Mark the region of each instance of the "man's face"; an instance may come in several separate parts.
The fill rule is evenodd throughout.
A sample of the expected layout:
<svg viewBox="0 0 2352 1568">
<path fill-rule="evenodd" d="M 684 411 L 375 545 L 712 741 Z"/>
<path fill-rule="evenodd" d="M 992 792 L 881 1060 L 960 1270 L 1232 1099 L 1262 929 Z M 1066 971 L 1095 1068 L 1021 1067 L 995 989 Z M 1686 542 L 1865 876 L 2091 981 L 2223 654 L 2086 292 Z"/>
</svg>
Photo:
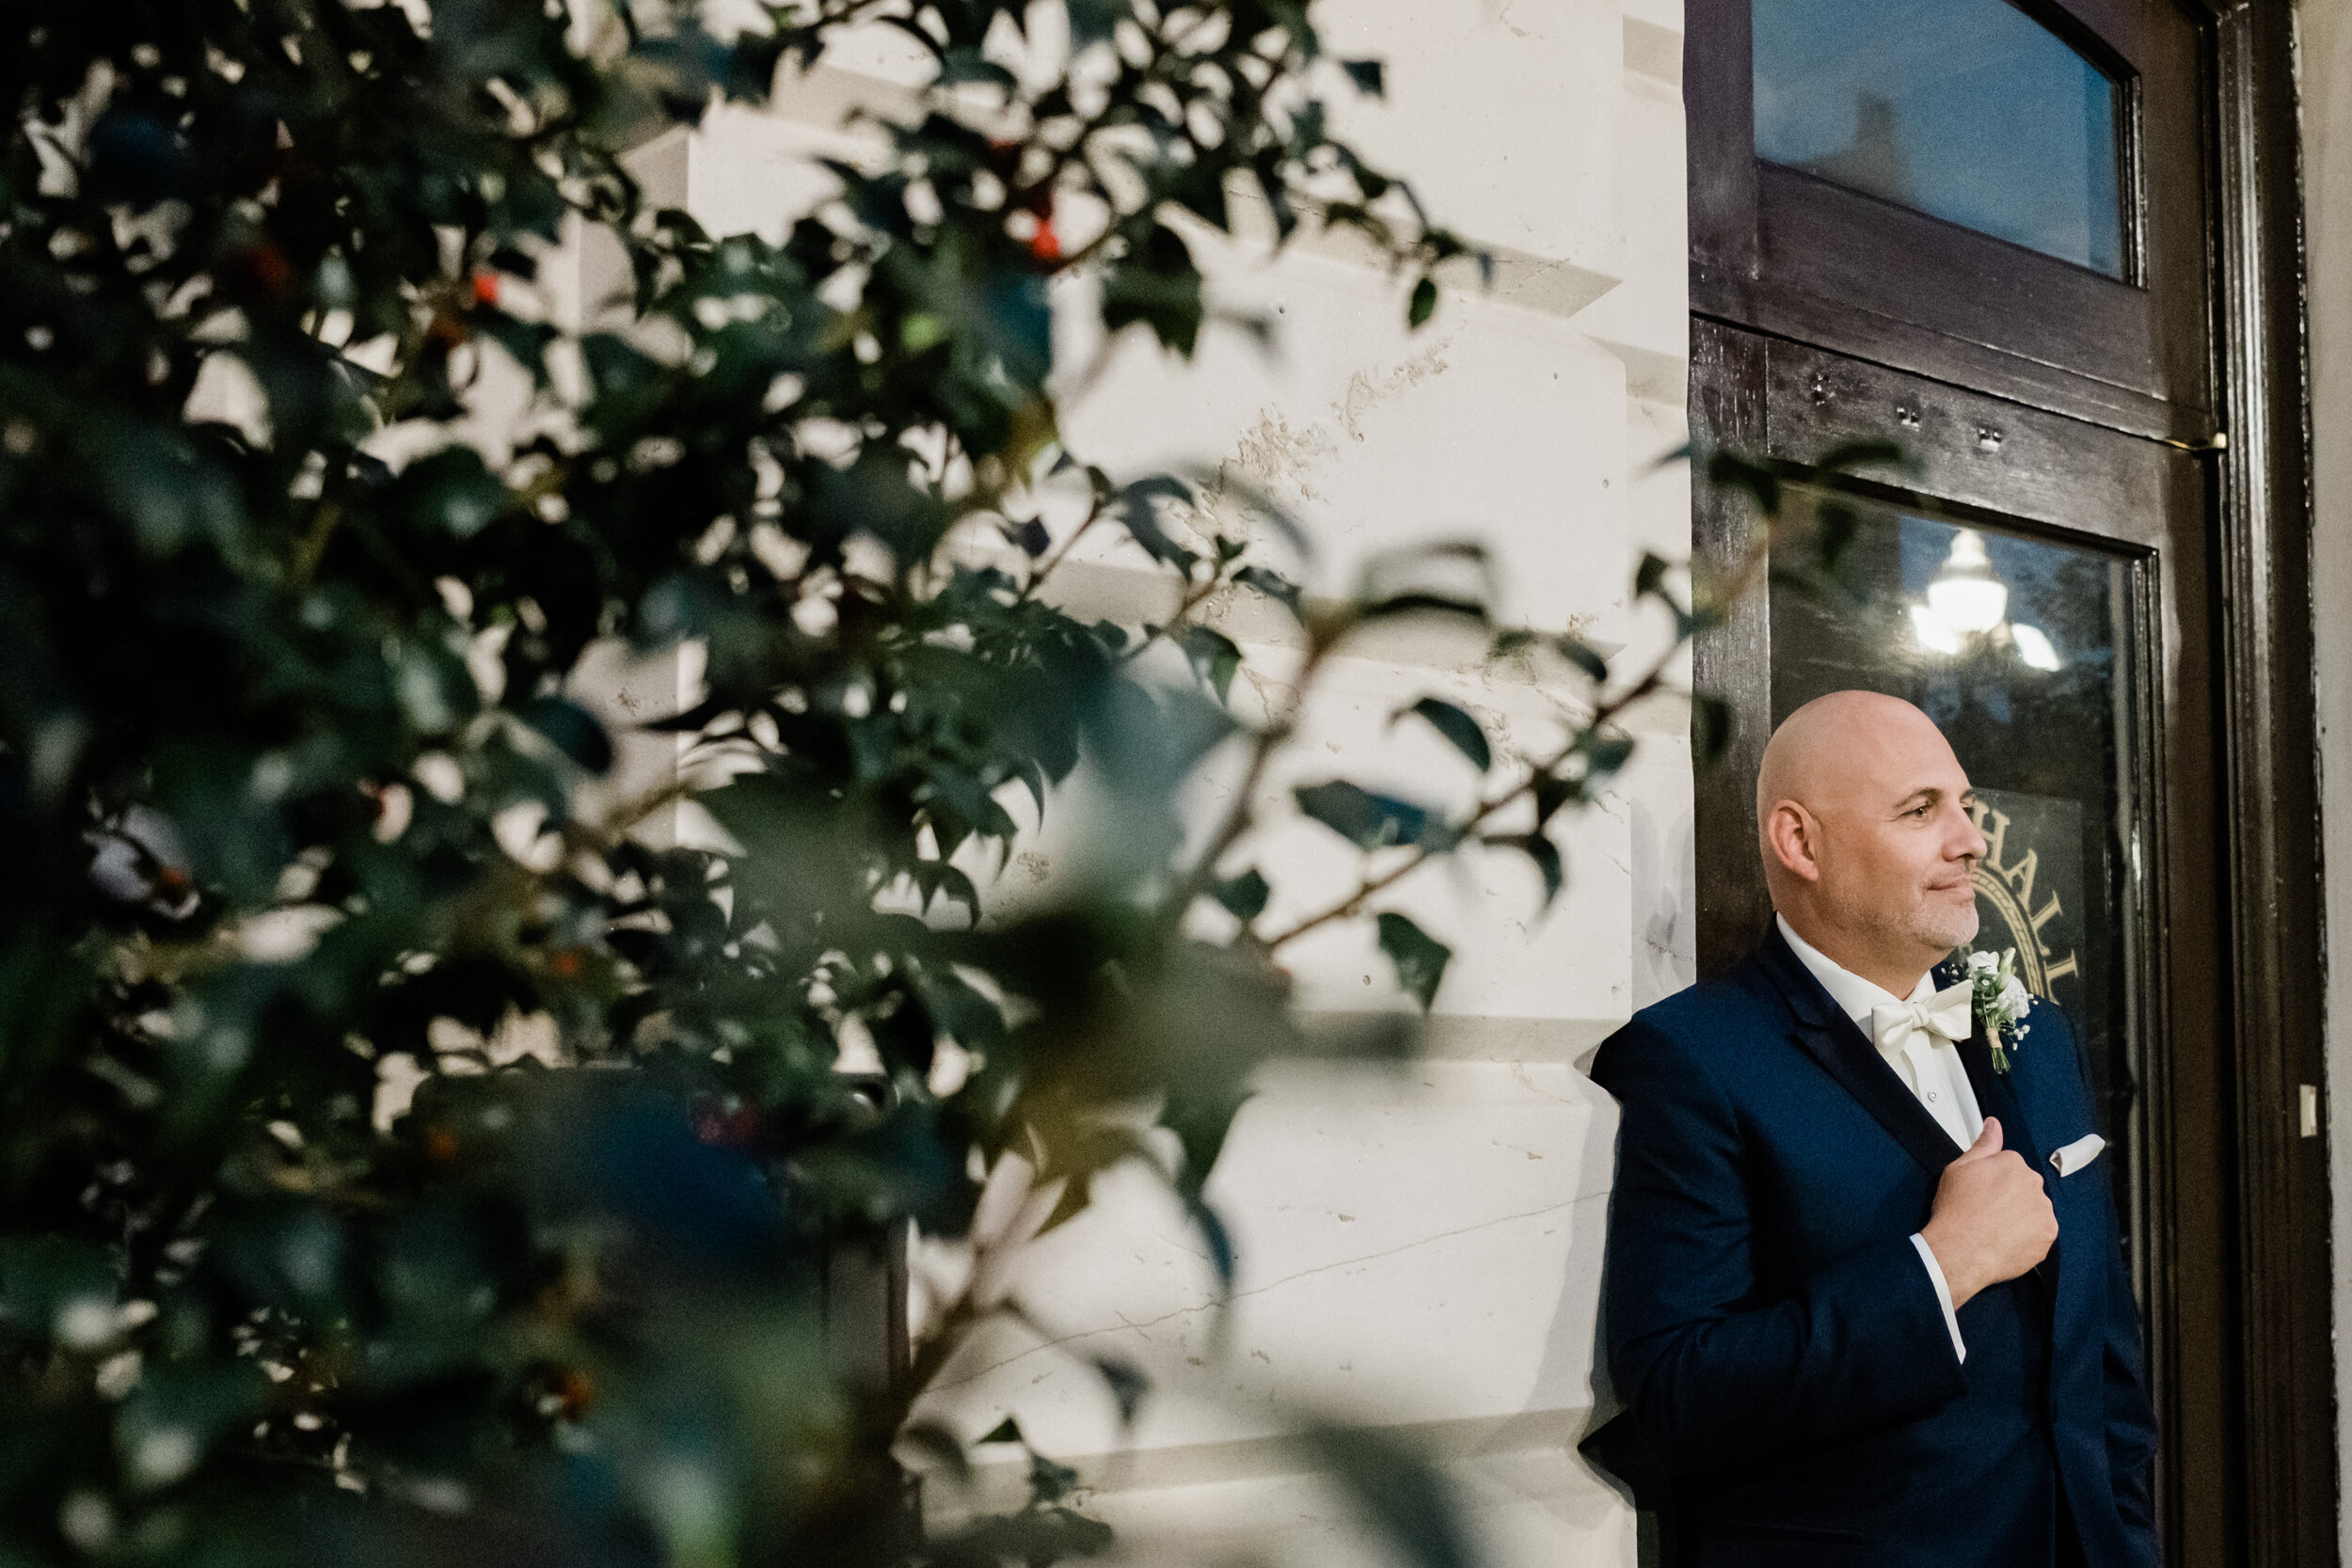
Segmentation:
<svg viewBox="0 0 2352 1568">
<path fill-rule="evenodd" d="M 1987 847 L 1969 815 L 1969 782 L 1941 734 L 1921 715 L 1916 721 L 1888 725 L 1853 752 L 1845 787 L 1821 810 L 1820 895 L 1840 924 L 1937 956 L 1974 939 L 1979 927 L 1971 872 Z"/>
</svg>

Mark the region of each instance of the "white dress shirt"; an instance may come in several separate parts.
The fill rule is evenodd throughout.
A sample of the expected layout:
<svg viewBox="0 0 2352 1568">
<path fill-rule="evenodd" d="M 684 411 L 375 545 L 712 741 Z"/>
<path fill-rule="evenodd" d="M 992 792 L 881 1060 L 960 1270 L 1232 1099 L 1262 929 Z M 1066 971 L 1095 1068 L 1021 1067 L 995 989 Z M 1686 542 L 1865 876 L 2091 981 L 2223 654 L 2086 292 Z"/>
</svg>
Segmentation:
<svg viewBox="0 0 2352 1568">
<path fill-rule="evenodd" d="M 1983 1117 L 1954 1044 L 1922 1027 L 1915 1027 L 1898 1044 L 1879 1046 L 1880 1053 L 1960 1149 L 1971 1146 L 1982 1130 Z M 1804 941 L 1784 918 L 1776 914 L 1777 928 L 1794 954 L 1868 1038 L 1872 1036 L 1872 1011 L 1883 1005 L 1928 1001 L 1937 990 L 1932 975 L 1923 975 L 1909 998 L 1899 998 L 1882 987 L 1843 968 Z M 1948 1284 L 1939 1264 L 1922 1234 L 1911 1236 L 1942 1307 L 1957 1358 L 1964 1362 L 1966 1354 Z"/>
</svg>

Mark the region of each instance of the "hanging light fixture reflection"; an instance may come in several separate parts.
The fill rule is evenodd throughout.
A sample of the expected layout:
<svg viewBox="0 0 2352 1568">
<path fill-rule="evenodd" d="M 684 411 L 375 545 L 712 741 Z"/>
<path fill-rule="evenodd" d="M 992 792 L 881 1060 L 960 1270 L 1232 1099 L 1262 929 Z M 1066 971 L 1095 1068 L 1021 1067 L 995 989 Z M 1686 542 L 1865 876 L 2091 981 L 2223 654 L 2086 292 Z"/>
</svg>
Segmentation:
<svg viewBox="0 0 2352 1568">
<path fill-rule="evenodd" d="M 1915 634 L 1921 646 L 1929 651 L 1947 656 L 1953 656 L 1961 652 L 1963 643 L 1959 635 L 1929 604 L 1915 604 L 1910 609 Z"/>
<path fill-rule="evenodd" d="M 2003 623 L 2009 590 L 1994 574 L 1982 536 L 1973 529 L 1958 531 L 1948 558 L 1927 590 L 1930 607 L 1946 626 L 1958 633 L 1989 632 Z"/>
<path fill-rule="evenodd" d="M 2053 673 L 2060 669 L 2063 661 L 2047 636 L 2039 627 L 2017 622 L 2009 626 L 2010 638 L 2021 659 L 2031 668 Z"/>
<path fill-rule="evenodd" d="M 2063 668 L 2064 660 L 2045 632 L 2034 626 L 2006 620 L 2010 590 L 1994 574 L 1983 536 L 1975 530 L 1957 530 L 1948 557 L 1928 586 L 1925 603 L 1914 603 L 1908 608 L 1915 639 L 1924 651 L 1949 657 L 1961 654 L 1971 637 L 1982 637 L 1989 644 L 2012 650 L 2022 663 L 2034 670 L 2051 673 Z"/>
</svg>

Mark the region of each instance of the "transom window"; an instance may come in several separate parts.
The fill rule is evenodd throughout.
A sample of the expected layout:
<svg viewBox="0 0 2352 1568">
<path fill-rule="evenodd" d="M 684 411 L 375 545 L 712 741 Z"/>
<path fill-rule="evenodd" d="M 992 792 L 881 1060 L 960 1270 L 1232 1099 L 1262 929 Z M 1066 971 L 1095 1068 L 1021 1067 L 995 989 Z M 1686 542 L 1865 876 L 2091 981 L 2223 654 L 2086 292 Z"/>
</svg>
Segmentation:
<svg viewBox="0 0 2352 1568">
<path fill-rule="evenodd" d="M 1756 156 L 2122 279 L 2127 270 L 2120 141 L 2125 101 L 2117 80 L 2008 0 L 1753 0 L 1754 142 Z"/>
</svg>

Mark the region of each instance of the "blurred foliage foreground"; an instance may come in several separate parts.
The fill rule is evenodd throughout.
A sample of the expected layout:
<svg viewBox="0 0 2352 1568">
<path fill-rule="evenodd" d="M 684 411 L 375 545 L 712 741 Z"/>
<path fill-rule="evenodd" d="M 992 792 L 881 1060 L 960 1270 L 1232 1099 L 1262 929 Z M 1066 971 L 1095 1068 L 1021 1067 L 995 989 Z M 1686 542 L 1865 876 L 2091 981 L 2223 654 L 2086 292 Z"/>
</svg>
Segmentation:
<svg viewBox="0 0 2352 1568">
<path fill-rule="evenodd" d="M 1555 755 L 1506 759 L 1459 707 L 1413 705 L 1481 778 L 1475 810 L 1451 813 L 1330 779 L 1295 793 L 1361 875 L 1356 895 L 1269 930 L 1269 885 L 1248 860 L 1254 804 L 1320 663 L 1388 616 L 1482 617 L 1477 550 L 1454 546 L 1376 562 L 1354 600 L 1305 600 L 1278 509 L 1173 476 L 1110 480 L 1059 443 L 1046 288 L 1074 271 L 1104 324 L 1190 354 L 1205 312 L 1192 245 L 1248 211 L 1278 240 L 1303 223 L 1352 229 L 1390 259 L 1416 325 L 1460 246 L 1327 134 L 1318 90 L 1378 91 L 1376 64 L 1323 60 L 1304 11 L 1281 0 L 1155 11 L 1146 0 L 754 8 L 749 30 L 721 38 L 690 10 L 498 0 L 25 0 L 8 8 L 0 210 L 0 1562 L 1036 1563 L 1104 1544 L 1058 1465 L 1038 1458 L 1025 1507 L 923 1530 L 901 1459 L 951 1486 L 972 1435 L 917 1418 L 920 1390 L 977 1325 L 1052 1305 L 989 1294 L 990 1251 L 1084 1208 L 1093 1173 L 1134 1161 L 1168 1183 L 1230 1279 L 1232 1250 L 1201 1191 L 1257 1062 L 1301 1046 L 1278 951 L 1306 929 L 1367 921 L 1424 1006 L 1450 955 L 1381 896 L 1412 865 L 1463 847 L 1528 857 L 1556 892 L 1562 866 L 1544 828 L 1625 762 L 1613 705 L 1649 690 L 1573 641 L 1480 631 L 1595 693 Z M 728 99 L 761 101 L 849 24 L 891 27 L 936 59 L 936 83 L 781 243 L 723 238 L 643 200 L 619 154 Z M 580 700 L 582 657 L 615 644 L 700 657 L 683 782 L 635 795 L 611 784 L 615 741 Z M 1118 872 L 1017 912 L 992 911 L 971 871 L 1000 863 L 1025 812 L 1083 768 L 1117 822 Z M 1360 1433 L 1317 1437 L 1414 1556 L 1445 1563 L 1462 1550 L 1426 1477 Z M 1079 533 L 1118 544 L 1168 590 L 1158 625 L 1085 624 L 1043 590 Z M 910 1226 L 984 1255 L 896 1354 L 883 1259 Z M 624 249 L 633 288 L 603 332 L 559 321 L 540 266 L 583 229 Z M 1239 649 L 1199 613 L 1242 595 L 1280 607 L 1297 652 L 1276 698 L 1246 703 Z M 1005 1235 L 970 1236 L 981 1189 L 1011 1168 L 1042 1196 Z M 489 435 L 473 391 L 500 359 L 531 404 Z M 691 787 L 724 848 L 682 847 L 661 830 Z M 1009 43 L 1060 61 L 1015 78 L 990 51 Z M 1100 1371 L 1129 1417 L 1149 1389 L 1108 1363 Z M 1178 794 L 1213 763 L 1224 790 L 1181 813 Z M 838 1069 L 851 1037 L 879 1070 Z"/>
</svg>

